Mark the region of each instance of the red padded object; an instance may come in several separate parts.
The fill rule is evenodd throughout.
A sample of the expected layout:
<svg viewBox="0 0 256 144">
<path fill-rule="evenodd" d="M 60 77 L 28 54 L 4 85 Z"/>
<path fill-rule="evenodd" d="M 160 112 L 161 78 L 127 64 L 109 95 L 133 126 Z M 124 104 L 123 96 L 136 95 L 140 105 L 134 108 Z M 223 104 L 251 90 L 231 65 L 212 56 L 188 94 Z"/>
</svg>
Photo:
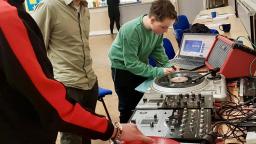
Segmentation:
<svg viewBox="0 0 256 144">
<path fill-rule="evenodd" d="M 151 144 L 180 144 L 180 143 L 172 139 L 168 138 L 157 137 L 153 136 L 148 136 L 153 139 L 154 139 L 154 143 Z M 130 143 L 126 142 L 123 144 L 146 144 L 140 141 L 134 141 L 132 142 L 128 142 Z"/>
</svg>

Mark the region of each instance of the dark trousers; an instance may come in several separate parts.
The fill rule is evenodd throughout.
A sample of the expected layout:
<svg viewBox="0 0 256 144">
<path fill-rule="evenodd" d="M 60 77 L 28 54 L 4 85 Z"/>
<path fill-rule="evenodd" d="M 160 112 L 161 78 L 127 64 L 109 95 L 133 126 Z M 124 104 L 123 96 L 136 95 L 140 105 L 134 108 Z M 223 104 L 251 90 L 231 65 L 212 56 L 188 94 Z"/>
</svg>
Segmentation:
<svg viewBox="0 0 256 144">
<path fill-rule="evenodd" d="M 110 28 L 111 34 L 113 34 L 114 24 L 115 22 L 116 24 L 116 26 L 119 31 L 120 27 L 120 14 L 119 7 L 118 5 L 116 6 L 108 6 L 108 13 L 110 21 Z"/>
<path fill-rule="evenodd" d="M 98 83 L 96 82 L 92 89 L 88 90 L 83 90 L 75 88 L 69 87 L 67 89 L 67 98 L 71 103 L 76 104 L 74 103 L 79 103 L 81 106 L 94 112 L 95 110 L 96 105 L 98 97 Z M 60 140 L 61 144 L 90 144 L 91 142 L 91 140 L 84 138 L 86 137 L 75 135 L 75 134 L 63 132 L 62 134 L 61 132 L 61 138 Z"/>
<path fill-rule="evenodd" d="M 120 122 L 123 123 L 127 123 L 130 118 L 136 106 L 142 97 L 143 95 L 143 93 L 141 93 L 135 90 L 136 87 L 146 80 L 146 78 L 144 77 L 139 76 L 135 75 L 128 71 L 112 68 L 112 77 L 114 82 L 115 90 L 118 96 L 119 102 L 118 107 L 120 114 Z"/>
</svg>

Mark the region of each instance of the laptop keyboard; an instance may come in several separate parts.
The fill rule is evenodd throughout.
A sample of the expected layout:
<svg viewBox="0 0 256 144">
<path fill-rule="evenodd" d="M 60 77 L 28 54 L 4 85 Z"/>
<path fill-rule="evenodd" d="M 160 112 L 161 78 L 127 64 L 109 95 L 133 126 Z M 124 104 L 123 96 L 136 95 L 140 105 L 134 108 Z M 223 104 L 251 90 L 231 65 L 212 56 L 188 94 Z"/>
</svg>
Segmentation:
<svg viewBox="0 0 256 144">
<path fill-rule="evenodd" d="M 181 65 L 192 65 L 190 66 L 195 65 L 201 65 L 205 63 L 203 63 L 198 61 L 194 61 L 183 59 L 173 59 L 169 62 L 176 64 L 177 65 L 183 66 Z"/>
</svg>

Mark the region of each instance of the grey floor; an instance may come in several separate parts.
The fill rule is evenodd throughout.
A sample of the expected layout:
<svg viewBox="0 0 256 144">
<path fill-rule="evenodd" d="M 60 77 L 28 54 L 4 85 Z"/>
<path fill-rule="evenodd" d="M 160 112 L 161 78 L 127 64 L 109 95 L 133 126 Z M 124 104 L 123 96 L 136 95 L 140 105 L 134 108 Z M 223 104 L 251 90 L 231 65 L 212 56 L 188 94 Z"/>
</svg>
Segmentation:
<svg viewBox="0 0 256 144">
<path fill-rule="evenodd" d="M 109 89 L 113 91 L 113 94 L 105 97 L 104 99 L 113 121 L 118 121 L 119 119 L 119 114 L 117 106 L 118 102 L 118 100 L 116 94 L 114 90 L 113 84 L 111 76 L 110 62 L 107 55 L 110 47 L 113 41 L 115 36 L 109 35 L 101 35 L 99 36 L 91 36 L 89 41 L 91 50 L 91 54 L 93 61 L 93 67 L 97 76 L 98 76 L 99 86 L 102 87 Z M 99 114 L 106 115 L 103 107 L 101 102 L 98 101 L 96 109 L 96 112 Z M 169 38 L 172 42 L 172 43 L 176 49 L 177 47 L 177 43 L 174 39 L 172 32 L 167 32 L 169 33 L 164 35 Z M 109 140 L 105 142 L 103 141 L 97 140 L 93 140 L 93 144 L 110 144 Z M 59 141 L 59 136 L 55 144 L 60 144 Z"/>
<path fill-rule="evenodd" d="M 118 104 L 118 99 L 114 90 L 113 82 L 111 76 L 110 62 L 107 55 L 110 47 L 114 38 L 114 36 L 110 35 L 105 35 L 101 36 L 96 36 L 90 37 L 90 41 L 91 54 L 93 61 L 93 67 L 97 76 L 98 76 L 99 86 L 105 88 L 113 90 L 113 94 L 105 97 L 104 100 L 106 103 L 109 112 L 113 121 L 118 121 L 119 119 L 119 114 L 117 106 Z M 96 109 L 97 114 L 102 114 L 106 115 L 106 114 L 103 107 L 101 102 L 98 101 Z M 93 144 L 109 144 L 109 142 L 107 142 L 96 140 L 98 141 L 93 141 Z"/>
</svg>

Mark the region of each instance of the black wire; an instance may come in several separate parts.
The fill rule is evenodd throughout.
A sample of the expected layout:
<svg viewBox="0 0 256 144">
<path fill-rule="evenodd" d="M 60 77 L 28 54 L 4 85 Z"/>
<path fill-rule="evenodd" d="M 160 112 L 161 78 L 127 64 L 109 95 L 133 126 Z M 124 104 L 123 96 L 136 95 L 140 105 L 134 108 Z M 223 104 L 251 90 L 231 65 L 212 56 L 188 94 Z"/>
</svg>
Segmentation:
<svg viewBox="0 0 256 144">
<path fill-rule="evenodd" d="M 217 135 L 223 138 L 223 140 L 234 138 L 243 143 L 245 142 L 244 139 L 241 139 L 242 137 L 244 138 L 246 136 L 245 131 L 245 129 L 243 128 L 241 128 L 234 124 L 227 121 L 218 121 L 220 122 L 216 122 L 213 126 L 213 128 L 214 130 L 216 126 L 217 130 L 217 132 L 216 130 Z M 224 123 L 227 127 L 228 129 L 225 133 L 222 128 L 221 130 L 222 130 L 221 134 L 218 128 L 219 125 L 223 125 Z M 237 135 L 239 134 L 241 133 L 241 135 Z"/>
</svg>

